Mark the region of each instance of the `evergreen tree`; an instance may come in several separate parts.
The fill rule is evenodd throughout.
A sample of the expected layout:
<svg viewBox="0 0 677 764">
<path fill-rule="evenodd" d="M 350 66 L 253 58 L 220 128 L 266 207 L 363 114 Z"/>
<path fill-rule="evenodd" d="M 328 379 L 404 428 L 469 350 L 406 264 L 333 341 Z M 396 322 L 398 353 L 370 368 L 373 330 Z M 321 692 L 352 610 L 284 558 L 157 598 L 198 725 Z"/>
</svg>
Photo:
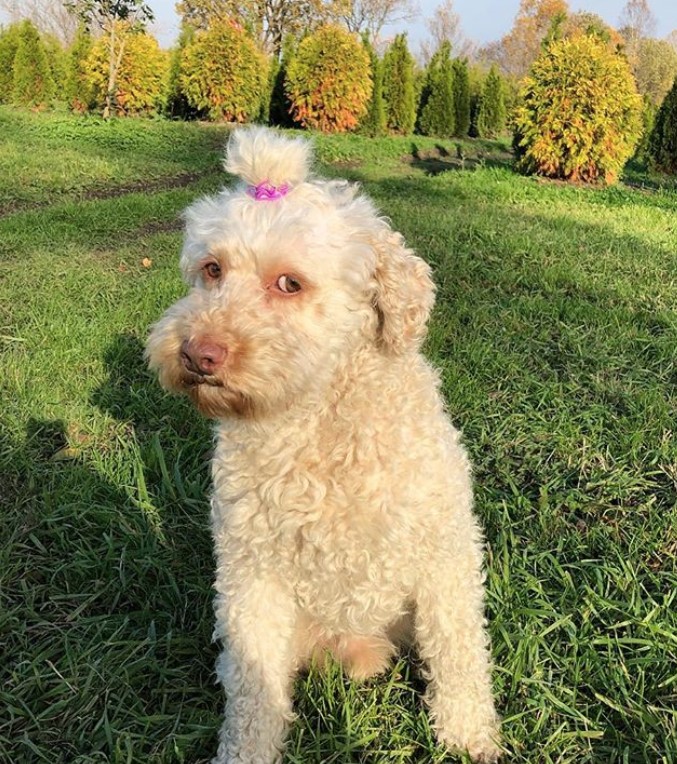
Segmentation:
<svg viewBox="0 0 677 764">
<path fill-rule="evenodd" d="M 482 91 L 486 77 L 486 72 L 481 65 L 476 64 L 468 67 L 470 98 L 470 120 L 469 137 L 479 137 L 477 126 Z"/>
<path fill-rule="evenodd" d="M 12 103 L 19 105 L 44 107 L 52 100 L 55 88 L 46 51 L 36 27 L 28 19 L 21 23 L 17 49 L 14 60 L 11 99 Z"/>
<path fill-rule="evenodd" d="M 92 48 L 93 41 L 84 24 L 80 23 L 68 55 L 65 90 L 65 96 L 70 106 L 74 111 L 81 112 L 87 111 L 93 104 L 92 92 L 87 80 L 87 70 L 86 63 Z"/>
<path fill-rule="evenodd" d="M 68 58 L 67 53 L 59 39 L 55 35 L 45 34 L 42 38 L 51 77 L 54 83 L 54 96 L 60 100 L 65 99 L 65 94 L 68 64 Z"/>
<path fill-rule="evenodd" d="M 87 60 L 87 81 L 91 88 L 94 102 L 98 108 L 105 109 L 109 102 L 115 104 L 115 112 L 109 112 L 109 116 L 121 116 L 159 113 L 164 109 L 167 93 L 168 53 L 160 49 L 158 42 L 150 35 L 131 27 L 123 21 L 116 24 L 115 36 L 120 53 L 120 58 L 116 66 L 115 91 L 112 95 L 108 89 L 110 81 L 109 77 L 108 42 L 105 35 L 97 39 Z"/>
<path fill-rule="evenodd" d="M 462 138 L 467 136 L 469 132 L 471 117 L 470 94 L 470 86 L 468 66 L 466 61 L 461 59 L 456 59 L 453 63 L 453 83 L 455 118 L 455 135 Z"/>
<path fill-rule="evenodd" d="M 654 125 L 649 141 L 648 151 L 653 165 L 660 171 L 671 174 L 677 174 L 677 78 L 666 96 L 656 116 Z"/>
<path fill-rule="evenodd" d="M 343 28 L 336 25 L 326 25 L 309 34 L 300 44 L 287 73 L 286 91 L 292 104 L 292 112 L 295 119 L 302 126 L 327 132 L 343 132 L 355 129 L 366 113 L 373 89 L 371 78 L 364 76 L 369 67 L 369 57 L 360 40 Z"/>
<path fill-rule="evenodd" d="M 21 23 L 14 23 L 0 30 L 0 103 L 8 103 L 11 101 L 13 82 L 14 61 L 19 43 Z"/>
<path fill-rule="evenodd" d="M 492 66 L 483 86 L 479 104 L 477 119 L 477 131 L 480 137 L 495 137 L 505 128 L 506 118 L 506 111 L 502 80 L 495 66 Z"/>
<path fill-rule="evenodd" d="M 453 75 L 453 67 L 450 56 L 451 46 L 449 42 L 445 40 L 432 57 L 427 69 L 425 81 L 421 96 L 418 125 L 419 131 L 425 135 L 445 138 L 453 136 L 455 132 L 455 113 Z"/>
<path fill-rule="evenodd" d="M 385 103 L 383 96 L 383 71 L 382 64 L 377 55 L 367 36 L 364 39 L 364 44 L 370 58 L 373 85 L 372 96 L 369 104 L 367 113 L 360 124 L 360 132 L 373 137 L 383 136 L 386 132 L 387 127 Z"/>
<path fill-rule="evenodd" d="M 212 120 L 247 122 L 259 117 L 263 94 L 267 91 L 268 72 L 267 60 L 252 37 L 239 24 L 228 19 L 221 21 L 214 20 L 208 29 L 197 31 L 182 55 L 180 81 L 181 88 L 193 108 L 204 111 Z"/>
<path fill-rule="evenodd" d="M 177 119 L 198 119 L 206 113 L 191 106 L 181 86 L 181 66 L 184 49 L 192 42 L 195 32 L 194 26 L 185 22 L 181 27 L 176 46 L 171 50 L 169 66 L 166 104 L 165 109 L 167 116 Z"/>
<path fill-rule="evenodd" d="M 383 89 L 386 106 L 386 114 L 387 126 L 390 131 L 406 135 L 412 133 L 416 118 L 416 108 L 414 82 L 414 61 L 408 49 L 406 34 L 401 34 L 396 36 L 393 42 L 386 52 L 383 61 Z"/>
<path fill-rule="evenodd" d="M 520 103 L 513 112 L 514 138 L 513 142 L 519 169 L 524 172 L 579 182 L 615 182 L 625 163 L 632 155 L 642 131 L 642 104 L 627 59 L 596 36 L 579 35 L 552 42 L 536 61 L 529 76 L 524 80 L 520 94 Z"/>
<path fill-rule="evenodd" d="M 291 104 L 285 90 L 288 68 L 295 54 L 296 39 L 290 34 L 283 42 L 280 60 L 272 65 L 270 74 L 272 85 L 270 91 L 270 103 L 268 111 L 269 124 L 287 128 L 294 126 L 294 121 L 291 115 Z"/>
<path fill-rule="evenodd" d="M 635 157 L 641 161 L 650 161 L 649 148 L 649 143 L 653 130 L 658 109 L 656 107 L 649 96 L 644 95 L 642 99 L 642 132 L 640 140 L 635 149 Z"/>
<path fill-rule="evenodd" d="M 115 98 L 120 89 L 117 84 L 118 70 L 125 55 L 126 42 L 131 38 L 128 34 L 124 34 L 122 39 L 118 39 L 118 30 L 141 32 L 148 22 L 153 21 L 153 13 L 149 6 L 141 0 L 85 0 L 81 2 L 72 2 L 71 7 L 88 27 L 93 24 L 101 29 L 107 44 L 108 67 L 105 105 L 103 111 L 103 116 L 106 120 L 119 111 Z M 135 100 L 133 93 L 131 100 Z"/>
</svg>

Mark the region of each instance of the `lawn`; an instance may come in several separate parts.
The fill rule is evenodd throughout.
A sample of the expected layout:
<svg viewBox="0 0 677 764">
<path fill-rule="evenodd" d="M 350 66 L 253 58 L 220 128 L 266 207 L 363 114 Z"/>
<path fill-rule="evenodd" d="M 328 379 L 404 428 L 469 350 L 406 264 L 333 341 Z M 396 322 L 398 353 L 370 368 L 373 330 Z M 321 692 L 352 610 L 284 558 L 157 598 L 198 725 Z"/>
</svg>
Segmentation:
<svg viewBox="0 0 677 764">
<path fill-rule="evenodd" d="M 677 763 L 677 448 L 673 434 L 677 413 L 677 189 L 659 186 L 635 167 L 629 184 L 610 189 L 578 188 L 516 176 L 510 168 L 507 144 L 440 142 L 420 138 L 372 140 L 353 136 L 316 139 L 321 172 L 359 181 L 415 249 L 433 265 L 439 295 L 425 351 L 441 369 L 450 414 L 463 433 L 475 466 L 477 509 L 487 535 L 488 608 L 495 666 L 494 682 L 511 761 L 538 764 Z M 211 603 L 212 563 L 207 517 L 209 426 L 183 401 L 166 396 L 143 366 L 142 351 L 148 327 L 183 291 L 176 265 L 181 239 L 180 211 L 191 201 L 227 182 L 219 164 L 227 128 L 156 121 L 101 121 L 0 109 L 0 732 L 0 762 L 24 763 L 207 762 L 214 752 L 224 699 L 214 682 Z M 459 761 L 435 747 L 420 698 L 422 684 L 414 656 L 408 656 L 382 679 L 356 687 L 336 669 L 298 679 L 295 698 L 299 717 L 291 732 L 285 764 L 366 764 Z"/>
</svg>

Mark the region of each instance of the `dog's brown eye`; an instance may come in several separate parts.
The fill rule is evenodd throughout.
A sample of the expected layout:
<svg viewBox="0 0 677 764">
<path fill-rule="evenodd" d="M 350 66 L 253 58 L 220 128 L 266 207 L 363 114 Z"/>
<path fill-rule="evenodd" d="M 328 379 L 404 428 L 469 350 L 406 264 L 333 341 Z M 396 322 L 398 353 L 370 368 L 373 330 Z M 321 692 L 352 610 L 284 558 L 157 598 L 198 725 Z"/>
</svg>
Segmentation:
<svg viewBox="0 0 677 764">
<path fill-rule="evenodd" d="M 203 270 L 208 279 L 215 280 L 220 279 L 221 273 L 221 268 L 219 264 L 215 262 L 208 262 L 203 266 Z"/>
<path fill-rule="evenodd" d="M 276 285 L 279 290 L 285 293 L 290 294 L 298 292 L 302 289 L 301 284 L 298 280 L 291 276 L 286 275 L 282 275 L 277 279 Z"/>
</svg>

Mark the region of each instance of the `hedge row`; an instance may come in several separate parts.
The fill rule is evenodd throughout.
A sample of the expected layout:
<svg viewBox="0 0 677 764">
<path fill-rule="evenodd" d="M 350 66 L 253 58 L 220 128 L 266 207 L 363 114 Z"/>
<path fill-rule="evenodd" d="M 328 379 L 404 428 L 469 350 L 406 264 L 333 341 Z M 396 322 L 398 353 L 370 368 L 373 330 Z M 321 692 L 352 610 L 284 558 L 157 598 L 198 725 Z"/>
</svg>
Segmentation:
<svg viewBox="0 0 677 764">
<path fill-rule="evenodd" d="M 113 102 L 118 115 L 163 113 L 176 118 L 197 118 L 242 122 L 257 121 L 284 126 L 298 126 L 329 132 L 357 130 L 370 135 L 419 133 L 442 138 L 471 135 L 493 137 L 506 129 L 506 88 L 495 67 L 481 77 L 462 60 L 453 60 L 450 44 L 444 42 L 424 70 L 417 68 L 404 35 L 397 35 L 381 59 L 368 42 L 336 26 L 323 26 L 300 40 L 288 40 L 278 61 L 262 53 L 248 31 L 234 20 L 222 20 L 201 31 L 185 27 L 173 52 L 162 51 L 153 37 L 120 22 L 116 28 L 114 51 L 107 36 L 93 39 L 81 29 L 69 51 L 39 34 L 29 20 L 0 30 L 0 101 L 44 109 L 56 100 L 67 101 L 75 111 L 101 110 L 110 89 L 109 64 L 111 53 L 119 63 Z M 677 172 L 677 83 L 658 112 L 644 110 L 627 60 L 609 41 L 593 33 L 580 32 L 560 38 L 551 36 L 523 84 L 511 116 L 515 151 L 522 171 L 576 181 L 614 182 L 638 144 L 660 171 Z"/>
<path fill-rule="evenodd" d="M 114 57 L 120 61 L 114 99 L 118 116 L 163 113 L 174 118 L 195 118 L 243 122 L 262 121 L 283 126 L 295 125 L 330 132 L 357 130 L 371 135 L 421 133 L 437 136 L 494 135 L 505 127 L 504 93 L 495 70 L 485 81 L 499 85 L 491 89 L 474 73 L 472 86 L 467 62 L 452 59 L 448 44 L 438 51 L 425 69 L 418 69 L 409 51 L 405 35 L 398 35 L 380 59 L 369 42 L 337 26 L 324 26 L 299 41 L 288 39 L 279 62 L 263 54 L 248 31 L 236 22 L 224 20 L 200 31 L 185 26 L 173 51 L 163 52 L 153 37 L 119 22 L 116 28 Z M 109 38 L 93 38 L 81 28 L 69 50 L 64 51 L 55 41 L 42 37 L 28 20 L 0 31 L 0 101 L 47 109 L 55 101 L 65 101 L 76 111 L 102 111 L 109 85 Z"/>
</svg>

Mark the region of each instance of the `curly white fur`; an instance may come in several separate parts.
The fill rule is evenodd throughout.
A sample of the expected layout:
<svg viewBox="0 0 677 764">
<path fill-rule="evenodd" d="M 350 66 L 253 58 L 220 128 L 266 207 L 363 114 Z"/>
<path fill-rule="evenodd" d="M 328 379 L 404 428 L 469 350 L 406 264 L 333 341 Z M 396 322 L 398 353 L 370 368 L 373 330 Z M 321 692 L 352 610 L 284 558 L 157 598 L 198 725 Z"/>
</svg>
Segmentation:
<svg viewBox="0 0 677 764">
<path fill-rule="evenodd" d="M 294 673 L 312 658 L 331 651 L 357 679 L 386 669 L 405 619 L 413 619 L 413 635 L 428 675 L 427 701 L 439 740 L 455 749 L 466 749 L 476 761 L 494 761 L 499 754 L 483 608 L 482 537 L 472 512 L 471 468 L 457 432 L 446 418 L 437 375 L 419 352 L 435 294 L 428 266 L 411 252 L 356 186 L 309 179 L 309 144 L 260 128 L 235 131 L 229 147 L 227 168 L 248 183 L 291 184 L 291 192 L 276 201 L 255 201 L 241 184 L 194 204 L 186 213 L 186 235 L 180 264 L 192 292 L 169 309 L 150 334 L 147 355 L 165 388 L 190 395 L 200 410 L 217 420 L 213 470 L 212 527 L 217 560 L 215 636 L 225 645 L 216 670 L 228 696 L 216 764 L 271 764 L 280 760 L 287 723 L 292 717 L 291 685 Z M 217 344 L 227 356 L 222 365 L 204 375 L 186 367 L 185 343 Z M 290 294 L 280 290 L 291 276 L 301 288 Z"/>
</svg>

